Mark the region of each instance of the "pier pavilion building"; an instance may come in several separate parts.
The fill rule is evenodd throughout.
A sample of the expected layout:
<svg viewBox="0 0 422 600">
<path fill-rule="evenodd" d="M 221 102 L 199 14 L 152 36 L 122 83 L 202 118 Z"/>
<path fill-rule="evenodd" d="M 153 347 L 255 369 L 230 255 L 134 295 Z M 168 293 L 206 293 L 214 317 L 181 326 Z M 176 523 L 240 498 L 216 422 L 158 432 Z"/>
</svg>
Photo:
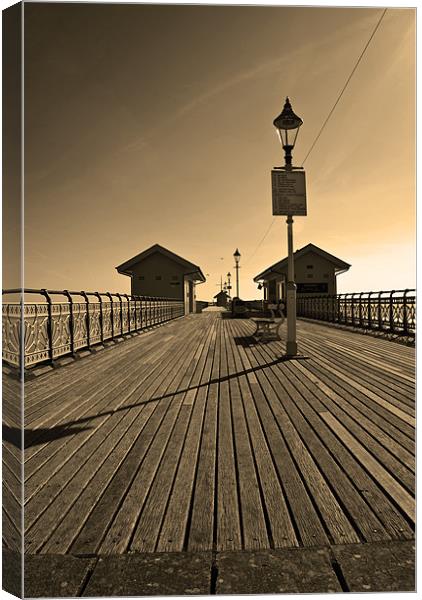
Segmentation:
<svg viewBox="0 0 422 600">
<path fill-rule="evenodd" d="M 351 265 L 311 243 L 294 252 L 294 259 L 295 279 L 298 295 L 335 295 L 337 291 L 337 276 L 347 271 Z M 286 257 L 270 266 L 254 277 L 254 281 L 260 284 L 264 289 L 264 299 L 273 301 L 286 300 L 286 288 L 288 269 L 288 258 Z"/>
<path fill-rule="evenodd" d="M 118 273 L 131 277 L 131 295 L 162 297 L 183 300 L 185 308 L 185 314 L 195 312 L 196 308 L 195 303 L 195 284 L 206 281 L 200 267 L 158 244 L 156 244 L 116 267 Z"/>
</svg>

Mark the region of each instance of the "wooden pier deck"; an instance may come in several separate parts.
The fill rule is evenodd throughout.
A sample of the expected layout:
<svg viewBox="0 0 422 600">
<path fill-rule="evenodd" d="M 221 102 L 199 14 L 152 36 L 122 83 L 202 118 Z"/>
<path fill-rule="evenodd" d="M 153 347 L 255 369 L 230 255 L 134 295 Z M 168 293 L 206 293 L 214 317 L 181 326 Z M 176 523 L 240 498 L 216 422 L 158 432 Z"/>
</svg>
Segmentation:
<svg viewBox="0 0 422 600">
<path fill-rule="evenodd" d="M 64 555 L 86 561 L 119 557 L 163 553 L 210 554 L 212 561 L 221 556 L 220 573 L 227 556 L 299 551 L 326 554 L 335 582 L 328 591 L 375 591 L 376 583 L 354 585 L 349 565 L 369 549 L 375 549 L 367 563 L 367 572 L 391 548 L 392 555 L 406 548 L 406 580 L 386 585 L 386 589 L 415 589 L 410 577 L 414 535 L 414 436 L 415 430 L 414 349 L 385 340 L 299 320 L 298 345 L 306 359 L 283 361 L 284 342 L 255 343 L 250 336 L 254 325 L 246 319 L 224 319 L 215 311 L 184 317 L 46 373 L 27 383 L 25 402 L 25 552 L 29 555 Z M 245 588 L 220 576 L 214 583 L 209 584 L 222 593 L 245 592 Z M 16 461 L 18 455 L 13 443 L 5 442 L 7 456 Z M 16 486 L 11 495 L 9 513 L 17 511 Z M 87 587 L 92 596 L 106 594 L 108 588 Z M 5 544 L 13 550 L 13 544 L 7 529 Z M 359 549 L 347 559 L 348 549 Z"/>
</svg>

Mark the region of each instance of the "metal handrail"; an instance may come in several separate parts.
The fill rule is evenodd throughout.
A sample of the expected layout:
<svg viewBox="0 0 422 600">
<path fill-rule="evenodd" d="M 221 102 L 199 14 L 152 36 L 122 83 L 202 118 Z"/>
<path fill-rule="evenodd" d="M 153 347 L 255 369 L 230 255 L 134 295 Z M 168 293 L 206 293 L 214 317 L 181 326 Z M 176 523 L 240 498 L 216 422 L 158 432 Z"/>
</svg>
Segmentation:
<svg viewBox="0 0 422 600">
<path fill-rule="evenodd" d="M 3 296 L 19 294 L 21 302 L 3 303 L 3 360 L 12 366 L 26 367 L 45 362 L 53 363 L 59 357 L 67 355 L 75 355 L 78 350 L 91 349 L 95 346 L 171 320 L 184 315 L 184 303 L 181 299 L 139 296 L 115 293 L 24 288 L 2 290 Z M 46 302 L 23 302 L 24 294 L 38 294 L 44 298 Z M 63 296 L 65 301 L 54 301 L 54 296 Z M 23 326 L 24 335 L 19 334 Z M 96 299 L 90 302 L 90 296 Z M 80 296 L 79 301 L 74 296 Z"/>
<path fill-rule="evenodd" d="M 402 336 L 415 337 L 416 325 L 416 289 L 411 289 L 399 290 L 359 292 L 331 295 L 306 296 L 302 295 L 297 297 L 297 313 L 298 317 L 312 318 L 370 330 L 375 330 Z"/>
</svg>

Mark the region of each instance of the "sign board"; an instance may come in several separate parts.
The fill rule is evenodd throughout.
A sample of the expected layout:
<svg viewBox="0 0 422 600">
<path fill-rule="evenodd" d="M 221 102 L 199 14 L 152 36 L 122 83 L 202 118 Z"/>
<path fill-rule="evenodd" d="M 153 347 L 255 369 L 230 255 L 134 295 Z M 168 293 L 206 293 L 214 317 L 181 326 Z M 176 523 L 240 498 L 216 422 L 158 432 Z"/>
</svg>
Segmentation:
<svg viewBox="0 0 422 600">
<path fill-rule="evenodd" d="M 326 283 L 298 283 L 297 286 L 297 292 L 298 294 L 305 293 L 328 293 L 328 284 Z"/>
<path fill-rule="evenodd" d="M 290 215 L 307 216 L 306 197 L 305 171 L 272 170 L 272 189 L 273 215 Z"/>
</svg>

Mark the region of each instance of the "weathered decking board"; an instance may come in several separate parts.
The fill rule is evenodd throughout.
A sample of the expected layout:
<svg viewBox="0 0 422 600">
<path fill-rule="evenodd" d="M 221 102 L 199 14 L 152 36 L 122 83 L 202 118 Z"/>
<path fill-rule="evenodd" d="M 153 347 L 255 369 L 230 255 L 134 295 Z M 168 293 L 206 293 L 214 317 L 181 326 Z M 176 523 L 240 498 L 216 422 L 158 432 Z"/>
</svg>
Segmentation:
<svg viewBox="0 0 422 600">
<path fill-rule="evenodd" d="M 414 539 L 414 350 L 395 343 L 310 322 L 298 321 L 298 341 L 305 360 L 283 361 L 284 342 L 257 344 L 251 340 L 252 322 L 241 319 L 222 319 L 218 313 L 211 312 L 182 318 L 26 382 L 25 415 L 28 434 L 25 455 L 25 499 L 26 549 L 27 553 L 87 555 L 135 552 L 166 552 L 311 547 Z M 17 483 L 9 477 L 9 510 L 15 512 Z M 13 460 L 13 447 L 7 451 Z"/>
</svg>

